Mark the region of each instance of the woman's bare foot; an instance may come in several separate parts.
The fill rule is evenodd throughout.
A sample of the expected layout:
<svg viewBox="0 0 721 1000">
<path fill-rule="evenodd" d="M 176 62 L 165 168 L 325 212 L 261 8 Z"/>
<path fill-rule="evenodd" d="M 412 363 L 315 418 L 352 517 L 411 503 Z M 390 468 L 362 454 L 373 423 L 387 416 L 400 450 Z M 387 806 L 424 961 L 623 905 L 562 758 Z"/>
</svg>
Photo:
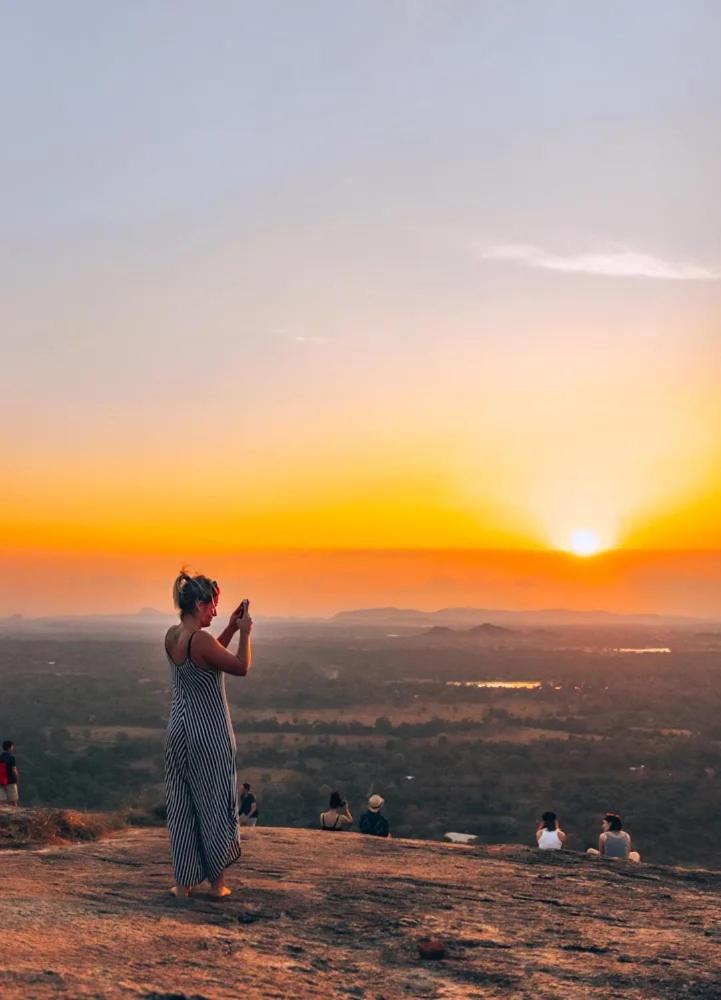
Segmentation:
<svg viewBox="0 0 721 1000">
<path fill-rule="evenodd" d="M 230 888 L 225 885 L 222 878 L 214 882 L 211 883 L 211 890 L 213 895 L 219 898 L 223 898 L 231 895 L 232 891 Z"/>
<path fill-rule="evenodd" d="M 177 898 L 190 898 L 192 894 L 192 886 L 181 886 L 175 885 L 170 888 L 170 893 Z"/>
</svg>

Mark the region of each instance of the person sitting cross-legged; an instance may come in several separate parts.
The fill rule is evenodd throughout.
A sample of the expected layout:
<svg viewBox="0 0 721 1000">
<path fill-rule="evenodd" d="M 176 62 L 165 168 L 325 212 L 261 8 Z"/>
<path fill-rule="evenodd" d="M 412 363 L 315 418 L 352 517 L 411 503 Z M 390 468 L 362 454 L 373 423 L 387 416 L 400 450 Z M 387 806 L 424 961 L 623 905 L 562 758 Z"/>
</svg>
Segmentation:
<svg viewBox="0 0 721 1000">
<path fill-rule="evenodd" d="M 640 862 L 640 854 L 636 851 L 631 850 L 631 838 L 629 833 L 623 829 L 623 823 L 620 816 L 614 813 L 607 813 L 602 820 L 602 832 L 600 836 L 598 849 L 590 848 L 586 852 L 588 856 L 628 860 L 634 862 Z"/>
</svg>

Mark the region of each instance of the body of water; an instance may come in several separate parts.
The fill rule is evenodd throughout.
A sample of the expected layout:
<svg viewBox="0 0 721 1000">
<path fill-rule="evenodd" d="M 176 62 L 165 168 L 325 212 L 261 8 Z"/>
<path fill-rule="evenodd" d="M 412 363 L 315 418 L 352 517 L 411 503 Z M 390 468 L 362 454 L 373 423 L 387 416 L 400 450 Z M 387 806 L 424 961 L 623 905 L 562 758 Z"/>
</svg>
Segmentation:
<svg viewBox="0 0 721 1000">
<path fill-rule="evenodd" d="M 667 647 L 643 647 L 641 648 L 617 648 L 613 650 L 614 653 L 623 654 L 671 654 L 671 649 Z"/>
<path fill-rule="evenodd" d="M 447 681 L 445 686 L 468 687 L 487 689 L 528 690 L 535 690 L 540 689 L 542 685 L 540 681 L 510 681 L 488 680 L 482 680 L 478 681 Z"/>
</svg>

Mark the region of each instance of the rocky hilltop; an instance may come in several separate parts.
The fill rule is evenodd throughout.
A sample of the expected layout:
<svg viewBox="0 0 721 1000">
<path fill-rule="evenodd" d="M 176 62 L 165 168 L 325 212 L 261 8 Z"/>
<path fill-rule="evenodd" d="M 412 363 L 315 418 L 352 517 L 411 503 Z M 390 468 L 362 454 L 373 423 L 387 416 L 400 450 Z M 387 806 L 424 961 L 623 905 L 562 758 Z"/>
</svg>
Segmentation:
<svg viewBox="0 0 721 1000">
<path fill-rule="evenodd" d="M 0 915 L 3 960 L 0 964 L 0 997 L 32 1000 L 56 997 L 149 1000 L 334 997 L 373 1000 L 401 998 L 509 998 L 584 1000 L 588 998 L 721 998 L 721 873 L 595 862 L 571 853 L 545 854 L 522 848 L 480 848 L 397 840 L 385 842 L 355 835 L 281 829 L 256 829 L 246 837 L 243 862 L 230 872 L 234 895 L 221 902 L 202 895 L 186 903 L 173 900 L 165 831 L 154 829 L 122 831 L 102 841 L 37 849 L 0 851 Z M 439 938 L 421 955 L 420 941 Z"/>
</svg>

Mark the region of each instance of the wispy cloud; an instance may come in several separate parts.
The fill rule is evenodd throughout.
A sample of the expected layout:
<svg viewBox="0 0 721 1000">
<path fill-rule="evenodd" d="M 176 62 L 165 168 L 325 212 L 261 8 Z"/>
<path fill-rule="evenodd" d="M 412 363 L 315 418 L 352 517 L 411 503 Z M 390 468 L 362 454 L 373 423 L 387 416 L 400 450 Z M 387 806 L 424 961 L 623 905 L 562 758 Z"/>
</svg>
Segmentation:
<svg viewBox="0 0 721 1000">
<path fill-rule="evenodd" d="M 608 252 L 590 252 L 563 255 L 550 252 L 538 246 L 527 244 L 508 244 L 488 247 L 481 250 L 481 259 L 507 261 L 533 268 L 572 274 L 583 274 L 618 277 L 637 277 L 683 281 L 705 281 L 721 279 L 721 270 L 704 267 L 692 263 L 667 260 L 625 248 Z"/>
<path fill-rule="evenodd" d="M 295 342 L 313 344 L 324 344 L 329 342 L 329 338 L 321 336 L 311 336 L 295 335 L 290 338 Z"/>
</svg>

